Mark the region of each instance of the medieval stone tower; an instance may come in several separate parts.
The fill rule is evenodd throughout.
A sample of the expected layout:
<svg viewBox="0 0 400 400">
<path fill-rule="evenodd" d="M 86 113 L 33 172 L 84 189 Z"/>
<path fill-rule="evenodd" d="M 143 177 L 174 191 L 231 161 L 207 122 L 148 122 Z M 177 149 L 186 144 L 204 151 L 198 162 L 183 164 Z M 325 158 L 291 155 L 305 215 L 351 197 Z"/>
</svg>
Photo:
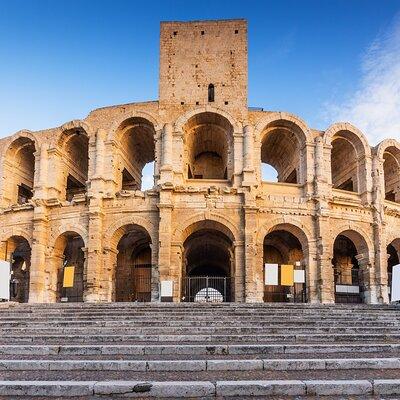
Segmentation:
<svg viewBox="0 0 400 400">
<path fill-rule="evenodd" d="M 91 301 L 210 301 L 262 302 L 281 301 L 310 302 L 388 302 L 391 267 L 399 262 L 400 238 L 400 143 L 387 139 L 372 149 L 361 131 L 346 122 L 336 123 L 322 131 L 312 129 L 298 117 L 286 112 L 249 108 L 247 102 L 247 24 L 245 20 L 161 22 L 159 101 L 117 105 L 94 110 L 83 120 L 73 120 L 55 128 L 34 132 L 23 130 L 1 140 L 0 220 L 1 257 L 11 266 L 11 299 L 24 302 Z M 154 169 L 153 187 L 147 191 L 142 188 L 142 170 L 150 162 Z M 273 183 L 262 179 L 262 164 L 268 164 L 276 170 L 277 178 Z"/>
</svg>

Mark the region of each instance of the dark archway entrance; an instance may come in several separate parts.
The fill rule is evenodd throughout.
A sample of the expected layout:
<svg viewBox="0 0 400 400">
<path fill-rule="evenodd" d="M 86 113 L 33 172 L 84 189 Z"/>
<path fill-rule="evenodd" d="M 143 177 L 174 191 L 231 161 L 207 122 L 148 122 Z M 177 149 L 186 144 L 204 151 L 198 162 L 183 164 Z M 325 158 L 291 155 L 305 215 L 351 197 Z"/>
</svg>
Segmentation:
<svg viewBox="0 0 400 400">
<path fill-rule="evenodd" d="M 336 237 L 334 244 L 332 264 L 334 273 L 335 295 L 335 303 L 363 303 L 363 289 L 364 291 L 362 273 L 357 256 L 358 256 L 358 252 L 356 246 L 352 240 L 344 234 L 341 234 Z"/>
<path fill-rule="evenodd" d="M 184 243 L 184 277 L 182 298 L 184 301 L 209 302 L 233 301 L 233 284 L 232 280 L 233 258 L 233 244 L 231 239 L 223 233 L 216 229 L 210 228 L 203 228 L 191 233 Z"/>
<path fill-rule="evenodd" d="M 298 238 L 292 233 L 282 229 L 278 229 L 271 232 L 264 237 L 263 258 L 264 264 L 277 264 L 278 280 L 278 285 L 265 285 L 264 294 L 264 302 L 307 302 L 305 275 L 305 269 L 302 263 L 304 256 L 302 246 Z M 296 271 L 304 271 L 301 275 L 304 276 L 304 282 L 297 282 L 293 279 L 293 285 L 281 285 L 282 266 L 293 266 L 293 276 Z"/>
<path fill-rule="evenodd" d="M 10 262 L 11 275 L 10 278 L 10 301 L 13 301 L 21 303 L 27 303 L 29 299 L 30 271 L 31 257 L 31 249 L 27 240 L 20 236 L 14 236 L 5 241 L 5 260 Z"/>
<path fill-rule="evenodd" d="M 85 244 L 81 236 L 74 232 L 66 232 L 57 239 L 55 247 L 56 255 L 61 258 L 61 265 L 58 270 L 57 291 L 57 301 L 62 302 L 83 302 L 84 290 L 84 277 L 85 255 L 83 249 L 85 248 Z"/>
<path fill-rule="evenodd" d="M 143 302 L 151 302 L 151 283 L 152 265 L 151 260 L 152 256 L 151 251 L 151 239 L 146 230 L 136 225 L 132 225 L 125 228 L 126 233 L 122 237 L 119 242 L 117 248 L 118 249 L 116 275 L 115 278 L 115 301 L 120 302 L 136 301 Z"/>
</svg>

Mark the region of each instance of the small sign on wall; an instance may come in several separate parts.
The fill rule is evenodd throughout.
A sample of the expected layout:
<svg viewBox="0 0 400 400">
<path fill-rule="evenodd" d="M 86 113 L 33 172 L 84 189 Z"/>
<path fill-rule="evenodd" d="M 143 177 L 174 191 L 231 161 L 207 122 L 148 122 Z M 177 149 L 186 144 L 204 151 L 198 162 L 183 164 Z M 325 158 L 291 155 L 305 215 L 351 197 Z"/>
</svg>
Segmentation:
<svg viewBox="0 0 400 400">
<path fill-rule="evenodd" d="M 65 267 L 64 268 L 63 287 L 66 288 L 72 288 L 74 285 L 74 275 L 75 267 L 73 266 L 67 266 Z"/>
<path fill-rule="evenodd" d="M 265 264 L 265 285 L 278 285 L 278 268 L 279 268 L 278 264 Z"/>
<path fill-rule="evenodd" d="M 7 261 L 0 261 L 0 299 L 7 300 L 11 299 L 10 298 L 10 281 L 11 267 L 9 262 Z"/>
<path fill-rule="evenodd" d="M 164 302 L 172 302 L 173 300 L 173 281 L 161 281 L 160 284 L 160 291 L 161 301 Z"/>
</svg>

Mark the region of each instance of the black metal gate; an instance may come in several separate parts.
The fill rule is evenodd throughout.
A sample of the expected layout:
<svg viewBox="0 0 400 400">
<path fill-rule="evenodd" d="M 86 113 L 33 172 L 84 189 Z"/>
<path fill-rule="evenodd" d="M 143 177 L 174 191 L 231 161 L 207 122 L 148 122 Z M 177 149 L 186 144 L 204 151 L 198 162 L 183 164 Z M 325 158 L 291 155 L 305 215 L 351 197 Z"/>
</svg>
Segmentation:
<svg viewBox="0 0 400 400">
<path fill-rule="evenodd" d="M 228 302 L 232 301 L 232 296 L 233 278 L 213 276 L 196 276 L 194 277 L 187 277 L 183 279 L 182 288 L 183 286 L 183 293 L 182 300 L 186 302 L 209 302 L 211 303 Z"/>
<path fill-rule="evenodd" d="M 151 282 L 152 264 L 135 264 L 131 269 L 132 289 L 131 300 L 139 302 L 151 302 Z"/>
<path fill-rule="evenodd" d="M 354 268 L 349 271 L 342 271 L 334 267 L 335 300 L 335 303 L 362 303 L 363 301 L 362 271 L 358 268 Z"/>
</svg>

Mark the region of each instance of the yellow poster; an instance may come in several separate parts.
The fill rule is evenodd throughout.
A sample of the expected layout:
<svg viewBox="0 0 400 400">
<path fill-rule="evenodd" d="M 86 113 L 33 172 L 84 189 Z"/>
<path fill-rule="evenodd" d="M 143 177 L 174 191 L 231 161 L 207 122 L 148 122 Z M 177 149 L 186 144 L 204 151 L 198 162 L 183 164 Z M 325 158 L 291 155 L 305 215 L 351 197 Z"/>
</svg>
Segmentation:
<svg viewBox="0 0 400 400">
<path fill-rule="evenodd" d="M 74 286 L 74 273 L 75 267 L 73 266 L 67 266 L 64 268 L 63 287 L 66 288 L 70 288 Z"/>
<path fill-rule="evenodd" d="M 281 285 L 286 286 L 293 286 L 294 284 L 294 266 L 292 265 L 281 265 Z"/>
</svg>

